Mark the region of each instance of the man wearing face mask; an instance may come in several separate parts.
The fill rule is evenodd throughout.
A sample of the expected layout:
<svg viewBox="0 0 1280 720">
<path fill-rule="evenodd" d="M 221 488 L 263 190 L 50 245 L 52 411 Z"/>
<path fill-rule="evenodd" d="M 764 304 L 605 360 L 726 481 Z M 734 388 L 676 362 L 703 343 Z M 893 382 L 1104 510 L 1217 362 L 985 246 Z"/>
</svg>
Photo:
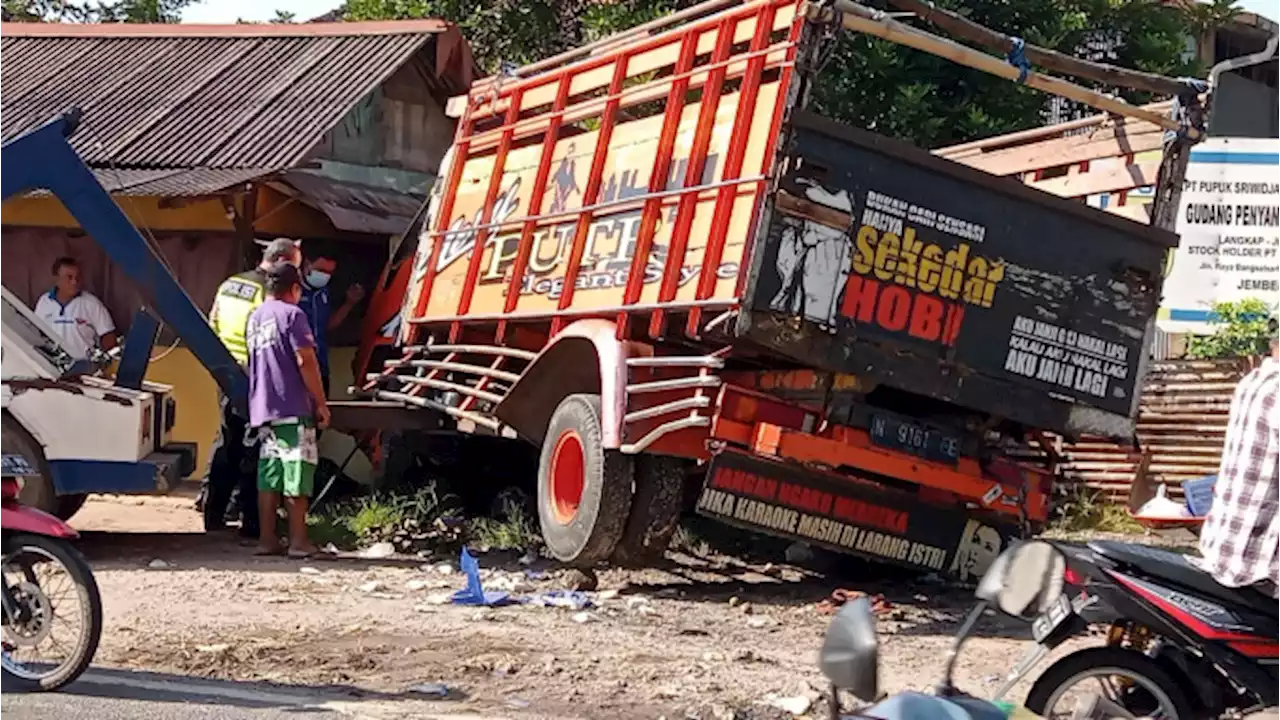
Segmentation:
<svg viewBox="0 0 1280 720">
<path fill-rule="evenodd" d="M 337 265 L 335 259 L 325 256 L 319 256 L 309 260 L 304 267 L 303 282 L 303 293 L 299 305 L 306 315 L 314 336 L 324 392 L 328 397 L 330 389 L 327 332 L 338 328 L 364 296 L 364 288 L 358 283 L 350 285 L 345 292 L 344 301 L 338 308 L 332 309 L 328 287 Z"/>
</svg>

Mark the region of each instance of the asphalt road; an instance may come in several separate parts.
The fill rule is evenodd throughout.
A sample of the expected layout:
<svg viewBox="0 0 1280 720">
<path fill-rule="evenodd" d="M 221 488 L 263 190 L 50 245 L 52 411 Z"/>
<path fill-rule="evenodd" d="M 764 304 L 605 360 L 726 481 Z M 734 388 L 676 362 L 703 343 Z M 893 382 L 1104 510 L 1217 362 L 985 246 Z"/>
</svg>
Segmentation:
<svg viewBox="0 0 1280 720">
<path fill-rule="evenodd" d="M 485 716 L 437 702 L 426 702 L 403 696 L 374 696 L 331 689 L 284 688 L 262 684 L 215 681 L 171 675 L 95 669 L 86 673 L 78 681 L 61 691 L 52 693 L 21 693 L 4 690 L 0 705 L 5 720 L 44 720 L 48 718 L 83 718 L 97 720 L 286 720 L 387 720 L 403 718 L 420 718 L 424 720 L 492 720 L 493 716 Z"/>
</svg>

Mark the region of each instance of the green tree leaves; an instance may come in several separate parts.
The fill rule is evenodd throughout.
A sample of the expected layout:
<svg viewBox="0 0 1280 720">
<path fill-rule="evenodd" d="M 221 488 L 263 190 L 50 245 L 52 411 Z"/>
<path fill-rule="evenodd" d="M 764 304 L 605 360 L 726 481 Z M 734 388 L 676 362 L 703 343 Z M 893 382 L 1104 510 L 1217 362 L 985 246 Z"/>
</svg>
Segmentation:
<svg viewBox="0 0 1280 720">
<path fill-rule="evenodd" d="M 818 111 L 830 117 L 930 148 L 1042 125 L 1047 99 L 1046 95 L 896 44 L 847 32 L 841 37 L 816 85 L 813 101 Z M 493 72 L 504 62 L 520 65 L 539 60 L 695 4 L 689 0 L 620 0 L 605 3 L 571 0 L 349 0 L 345 15 L 350 20 L 438 17 L 457 23 L 472 45 L 477 60 L 485 71 Z M 978 22 L 1034 43 L 1074 54 L 1103 46 L 1106 62 L 1165 74 L 1188 75 L 1198 70 L 1187 50 L 1194 23 L 1187 11 L 1147 0 L 937 0 L 939 4 L 963 13 Z M 1210 14 L 1187 3 L 1205 17 L 1195 22 L 1213 25 L 1229 12 L 1220 8 Z M 1137 93 L 1121 93 L 1134 103 L 1151 100 Z"/>
<path fill-rule="evenodd" d="M 1214 331 L 1211 335 L 1195 335 L 1190 338 L 1187 353 L 1189 357 L 1196 359 L 1211 359 L 1244 357 L 1269 353 L 1269 341 L 1275 331 L 1276 310 L 1261 299 L 1247 299 L 1236 302 L 1215 303 L 1213 310 L 1217 318 L 1213 321 Z"/>
<path fill-rule="evenodd" d="M 62 0 L 4 0 L 3 7 L 15 21 L 40 22 L 113 23 L 117 22 L 140 23 L 175 23 L 180 21 L 182 10 L 196 0 L 118 0 L 111 2 L 100 0 L 77 2 Z"/>
</svg>

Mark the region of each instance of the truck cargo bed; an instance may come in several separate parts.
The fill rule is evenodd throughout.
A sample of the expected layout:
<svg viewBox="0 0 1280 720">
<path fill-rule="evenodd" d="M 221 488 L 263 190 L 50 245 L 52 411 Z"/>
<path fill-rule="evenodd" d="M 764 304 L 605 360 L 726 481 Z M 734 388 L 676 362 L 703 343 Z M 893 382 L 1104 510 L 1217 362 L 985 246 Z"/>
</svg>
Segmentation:
<svg viewBox="0 0 1280 720">
<path fill-rule="evenodd" d="M 810 366 L 856 376 L 863 386 L 888 385 L 1031 426 L 1060 432 L 1126 436 L 1131 432 L 1147 332 L 1158 305 L 1165 251 L 1177 243 L 1176 236 L 950 162 L 908 145 L 804 113 L 796 113 L 778 159 L 780 178 L 754 252 L 737 335 Z"/>
</svg>

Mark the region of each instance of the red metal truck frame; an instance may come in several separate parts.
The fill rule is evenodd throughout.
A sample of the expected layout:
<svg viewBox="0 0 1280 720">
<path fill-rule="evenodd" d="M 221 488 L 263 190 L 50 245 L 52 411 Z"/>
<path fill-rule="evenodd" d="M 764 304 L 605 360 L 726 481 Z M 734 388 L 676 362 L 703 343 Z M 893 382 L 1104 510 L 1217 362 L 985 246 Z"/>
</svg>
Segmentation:
<svg viewBox="0 0 1280 720">
<path fill-rule="evenodd" d="M 726 451 L 824 473 L 851 484 L 876 487 L 881 480 L 911 483 L 917 498 L 1023 528 L 1046 520 L 1052 477 L 1042 470 L 999 459 L 982 464 L 969 457 L 950 465 L 874 446 L 867 431 L 829 423 L 823 410 L 769 395 L 769 383 L 828 383 L 842 380 L 810 370 L 778 372 L 768 381 L 756 372 L 724 372 L 726 359 L 738 352 L 723 333 L 741 299 L 748 272 L 739 270 L 730 296 L 715 291 L 735 208 L 746 192 L 751 200 L 750 232 L 740 257 L 748 260 L 776 169 L 773 161 L 787 112 L 801 90 L 792 84 L 804 33 L 814 33 L 798 0 L 717 1 L 667 19 L 651 25 L 657 34 L 631 33 L 577 52 L 575 57 L 528 76 L 478 82 L 460 112 L 456 137 L 431 200 L 403 310 L 402 356 L 366 377 L 365 392 L 376 397 L 430 408 L 455 418 L 462 426 L 541 442 L 555 405 L 574 392 L 600 395 L 600 441 L 605 451 L 710 460 Z M 578 308 L 574 302 L 592 218 L 626 209 L 639 211 L 638 230 L 619 304 Z M 601 199 L 604 170 L 622 110 L 665 99 L 656 151 L 644 193 Z M 593 118 L 597 135 L 580 207 L 543 208 L 563 127 Z M 536 248 L 535 233 L 573 221 L 562 291 L 553 308 L 521 310 L 521 288 Z M 525 215 L 495 217 L 512 148 L 537 143 L 540 148 Z M 474 303 L 488 247 L 492 266 L 498 267 L 498 233 L 519 228 L 500 312 L 486 312 Z M 727 83 L 737 83 L 738 101 L 718 179 L 704 177 L 718 106 Z M 698 203 L 710 203 L 711 220 L 692 298 L 677 297 Z M 489 173 L 476 222 L 459 225 L 456 203 L 469 161 L 482 157 Z M 663 210 L 675 217 L 655 296 L 642 302 L 642 284 Z M 444 247 L 468 233 L 465 270 L 454 304 L 440 287 Z M 694 95 L 700 95 L 682 178 L 669 189 L 682 114 Z M 776 99 L 761 118 L 757 101 L 765 81 L 776 84 Z M 748 147 L 763 127 L 763 164 L 747 166 Z M 458 394 L 457 403 L 426 397 L 425 390 Z"/>
</svg>

